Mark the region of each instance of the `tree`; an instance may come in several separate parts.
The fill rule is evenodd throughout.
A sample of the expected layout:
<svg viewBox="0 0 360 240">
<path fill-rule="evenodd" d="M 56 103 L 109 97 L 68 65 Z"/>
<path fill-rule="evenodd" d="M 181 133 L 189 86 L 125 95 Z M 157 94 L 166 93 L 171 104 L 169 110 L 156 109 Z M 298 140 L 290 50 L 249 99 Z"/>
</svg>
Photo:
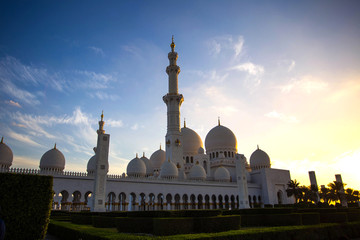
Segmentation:
<svg viewBox="0 0 360 240">
<path fill-rule="evenodd" d="M 331 202 L 330 189 L 325 187 L 326 186 L 322 186 L 320 190 L 320 195 L 319 193 L 321 200 L 322 198 L 323 202 L 329 204 Z"/>
<path fill-rule="evenodd" d="M 286 190 L 288 198 L 289 197 L 294 196 L 295 198 L 295 203 L 298 203 L 299 198 L 302 196 L 301 191 L 299 187 L 300 182 L 299 184 L 296 179 L 294 180 L 290 180 L 287 185 L 289 187 Z"/>
<path fill-rule="evenodd" d="M 345 196 L 344 191 L 344 186 L 347 185 L 340 182 L 334 181 L 333 182 L 328 184 L 328 186 L 330 189 L 330 196 L 331 200 L 335 202 L 340 201 L 340 203 Z"/>
</svg>

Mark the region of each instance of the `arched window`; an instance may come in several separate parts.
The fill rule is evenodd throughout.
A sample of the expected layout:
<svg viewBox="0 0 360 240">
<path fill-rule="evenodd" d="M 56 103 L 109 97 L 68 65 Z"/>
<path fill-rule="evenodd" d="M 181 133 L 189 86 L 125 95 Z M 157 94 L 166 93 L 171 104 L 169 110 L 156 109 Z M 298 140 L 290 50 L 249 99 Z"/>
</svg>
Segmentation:
<svg viewBox="0 0 360 240">
<path fill-rule="evenodd" d="M 218 158 L 219 157 L 219 153 L 217 151 L 216 153 L 216 157 Z"/>
<path fill-rule="evenodd" d="M 191 158 L 191 163 L 193 163 L 193 156 L 191 156 L 191 157 L 190 160 Z"/>
<path fill-rule="evenodd" d="M 186 163 L 189 163 L 189 157 L 187 155 L 186 159 Z"/>
<path fill-rule="evenodd" d="M 224 155 L 226 158 L 227 156 L 227 152 L 225 150 Z"/>
<path fill-rule="evenodd" d="M 281 190 L 280 190 L 277 192 L 278 204 L 283 204 L 283 194 Z"/>
</svg>

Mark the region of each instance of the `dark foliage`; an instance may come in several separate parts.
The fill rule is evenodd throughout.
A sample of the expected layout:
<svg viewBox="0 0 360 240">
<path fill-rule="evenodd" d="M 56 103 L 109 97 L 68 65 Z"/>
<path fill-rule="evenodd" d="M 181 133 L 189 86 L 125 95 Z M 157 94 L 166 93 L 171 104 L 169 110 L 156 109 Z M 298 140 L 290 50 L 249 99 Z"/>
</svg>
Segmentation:
<svg viewBox="0 0 360 240">
<path fill-rule="evenodd" d="M 5 238 L 6 240 L 27 239 L 43 239 L 46 233 L 49 220 L 53 195 L 52 187 L 53 183 L 53 178 L 50 176 L 28 175 L 5 173 L 0 173 L 0 205 L 2 210 L 1 217 L 4 221 L 6 225 L 6 233 Z"/>
</svg>

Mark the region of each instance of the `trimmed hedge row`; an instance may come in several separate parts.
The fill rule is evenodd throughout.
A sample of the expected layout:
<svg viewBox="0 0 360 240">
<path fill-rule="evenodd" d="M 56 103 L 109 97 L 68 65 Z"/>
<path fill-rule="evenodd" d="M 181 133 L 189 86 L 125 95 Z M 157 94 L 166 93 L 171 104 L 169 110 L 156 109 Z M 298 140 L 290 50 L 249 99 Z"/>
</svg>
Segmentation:
<svg viewBox="0 0 360 240">
<path fill-rule="evenodd" d="M 49 221 L 51 207 L 53 196 L 52 185 L 53 187 L 53 178 L 50 176 L 30 175 L 6 173 L 0 173 L 0 205 L 2 209 L 1 216 L 6 225 L 6 232 L 5 239 L 10 239 L 14 240 L 19 239 L 43 239 L 46 233 Z"/>
<path fill-rule="evenodd" d="M 116 221 L 114 217 L 98 216 L 92 216 L 92 224 L 94 227 L 101 228 L 115 228 L 116 226 Z"/>
</svg>

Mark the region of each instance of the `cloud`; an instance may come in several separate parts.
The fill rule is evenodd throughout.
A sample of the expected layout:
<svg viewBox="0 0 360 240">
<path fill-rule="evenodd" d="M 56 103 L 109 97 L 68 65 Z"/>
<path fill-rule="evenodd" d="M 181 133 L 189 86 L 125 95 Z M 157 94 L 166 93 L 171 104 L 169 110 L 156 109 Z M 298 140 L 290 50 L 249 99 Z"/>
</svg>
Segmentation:
<svg viewBox="0 0 360 240">
<path fill-rule="evenodd" d="M 296 64 L 294 60 L 291 60 L 291 62 L 288 68 L 288 72 L 290 72 L 294 69 Z"/>
<path fill-rule="evenodd" d="M 287 93 L 297 90 L 299 90 L 307 93 L 310 94 L 315 91 L 320 91 L 325 89 L 328 87 L 328 83 L 320 79 L 318 79 L 310 75 L 307 75 L 300 78 L 301 79 L 293 78 L 286 84 L 278 87 L 280 88 L 282 92 Z"/>
<path fill-rule="evenodd" d="M 104 89 L 108 88 L 109 83 L 117 80 L 110 74 L 105 74 L 88 71 L 77 70 L 78 71 L 75 71 L 74 81 L 75 79 L 74 85 L 77 87 L 87 89 Z"/>
<path fill-rule="evenodd" d="M 103 58 L 105 56 L 104 51 L 100 48 L 94 46 L 90 46 L 89 49 L 91 49 L 94 53 L 102 56 Z"/>
<path fill-rule="evenodd" d="M 135 124 L 130 128 L 133 130 L 138 130 L 139 127 L 137 123 Z"/>
<path fill-rule="evenodd" d="M 223 35 L 221 36 L 213 37 L 206 42 L 209 49 L 210 55 L 215 56 L 219 55 L 221 53 L 228 52 L 236 58 L 237 57 L 242 53 L 244 43 L 244 39 L 243 36 L 234 37 L 231 35 Z"/>
<path fill-rule="evenodd" d="M 9 130 L 7 134 L 10 137 L 14 139 L 29 145 L 37 147 L 42 147 L 42 145 L 41 145 L 30 138 L 30 136 L 17 133 L 11 130 Z"/>
<path fill-rule="evenodd" d="M 235 66 L 229 69 L 234 70 L 236 70 L 246 72 L 251 75 L 255 76 L 259 76 L 265 73 L 263 72 L 265 71 L 263 66 L 254 64 L 255 63 L 247 62 L 246 63 L 240 64 Z"/>
<path fill-rule="evenodd" d="M 1 87 L 2 88 L 0 88 L 3 93 L 12 97 L 20 101 L 30 105 L 36 105 L 40 104 L 40 102 L 35 95 L 25 90 L 20 89 L 11 82 L 3 79 L 0 79 Z"/>
<path fill-rule="evenodd" d="M 109 94 L 105 92 L 101 91 L 98 91 L 94 93 L 89 93 L 89 96 L 93 98 L 97 98 L 101 100 L 108 100 L 115 101 L 119 99 L 120 97 L 118 95 L 114 94 Z"/>
<path fill-rule="evenodd" d="M 15 122 L 12 122 L 12 126 L 21 127 L 21 128 L 25 128 L 27 127 L 23 124 L 19 124 Z"/>
<path fill-rule="evenodd" d="M 22 107 L 19 103 L 12 100 L 8 100 L 10 101 L 5 101 L 6 104 L 20 108 L 22 108 Z"/>
<path fill-rule="evenodd" d="M 120 120 L 115 120 L 109 119 L 105 121 L 106 125 L 110 126 L 111 127 L 121 127 L 123 126 L 123 122 Z"/>
<path fill-rule="evenodd" d="M 273 112 L 266 113 L 265 116 L 270 118 L 282 120 L 281 121 L 288 123 L 292 123 L 295 124 L 301 122 L 294 116 L 292 116 L 286 115 L 282 113 L 280 113 L 276 111 L 271 111 Z"/>
</svg>

